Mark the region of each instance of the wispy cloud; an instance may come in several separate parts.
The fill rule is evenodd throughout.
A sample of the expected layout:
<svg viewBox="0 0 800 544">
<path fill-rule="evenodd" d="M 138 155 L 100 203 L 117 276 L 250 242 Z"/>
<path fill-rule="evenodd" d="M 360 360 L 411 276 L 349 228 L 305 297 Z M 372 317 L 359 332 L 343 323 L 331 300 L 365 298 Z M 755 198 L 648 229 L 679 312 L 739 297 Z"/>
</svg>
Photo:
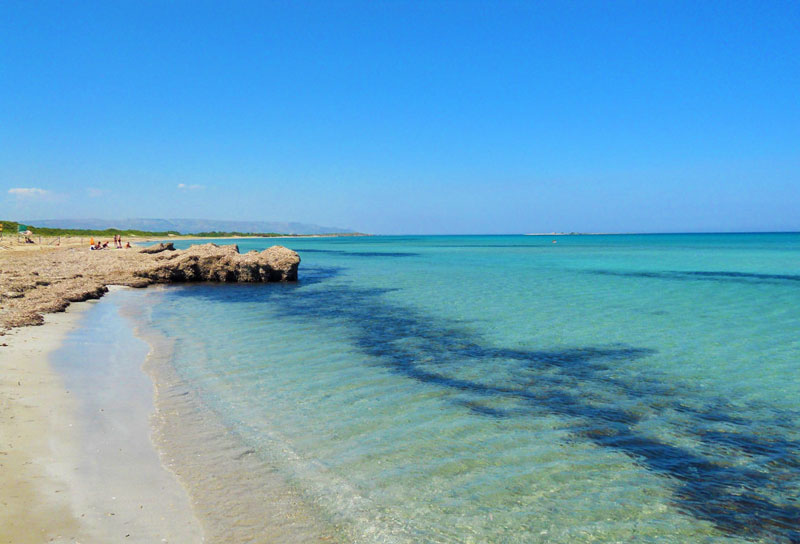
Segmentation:
<svg viewBox="0 0 800 544">
<path fill-rule="evenodd" d="M 30 187 L 32 188 L 12 188 L 8 190 L 8 194 L 13 195 L 17 197 L 24 198 L 35 198 L 44 197 L 50 195 L 50 191 L 44 190 L 45 189 Z"/>
<path fill-rule="evenodd" d="M 205 187 L 203 185 L 195 184 L 189 184 L 180 183 L 176 186 L 180 190 L 197 190 L 202 189 Z"/>
</svg>

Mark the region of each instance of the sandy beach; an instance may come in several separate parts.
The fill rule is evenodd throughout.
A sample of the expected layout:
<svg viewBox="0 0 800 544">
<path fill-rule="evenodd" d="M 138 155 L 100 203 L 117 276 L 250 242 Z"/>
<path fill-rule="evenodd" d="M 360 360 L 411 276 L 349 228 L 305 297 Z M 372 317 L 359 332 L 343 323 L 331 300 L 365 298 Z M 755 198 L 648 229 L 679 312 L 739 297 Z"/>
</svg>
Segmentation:
<svg viewBox="0 0 800 544">
<path fill-rule="evenodd" d="M 49 251 L 62 248 L 87 248 L 91 240 L 104 242 L 108 241 L 109 245 L 113 245 L 112 237 L 82 236 L 41 236 L 34 234 L 30 237 L 33 243 L 25 243 L 25 236 L 19 236 L 7 234 L 0 239 L 0 256 L 5 252 L 32 252 Z M 371 236 L 370 234 L 360 233 L 348 233 L 344 234 L 292 235 L 262 236 L 225 236 L 217 238 L 201 237 L 190 235 L 171 235 L 164 237 L 124 236 L 123 244 L 130 243 L 134 246 L 161 241 L 187 241 L 206 242 L 212 240 L 271 240 L 331 238 L 366 236 Z"/>
<path fill-rule="evenodd" d="M 218 510 L 215 495 L 189 494 L 177 475 L 184 467 L 164 455 L 165 435 L 185 434 L 185 418 L 173 408 L 174 418 L 157 409 L 158 382 L 152 374 L 155 346 L 135 335 L 134 318 L 124 319 L 114 301 L 115 291 L 161 283 L 189 281 L 284 281 L 296 276 L 298 254 L 280 246 L 243 255 L 233 246 L 220 247 L 209 244 L 182 251 L 161 244 L 158 248 L 94 251 L 76 244 L 50 246 L 28 244 L 5 248 L 0 254 L 0 420 L 0 543 L 69 542 L 203 542 L 205 532 L 212 542 L 247 542 L 265 538 L 268 525 L 273 538 L 280 533 L 280 522 L 261 515 L 262 506 L 282 499 L 260 493 L 242 471 L 236 488 L 249 498 L 260 497 L 251 522 L 242 526 L 240 518 L 235 529 L 227 520 L 230 512 Z M 210 459 L 206 466 L 190 475 L 182 473 L 183 481 L 206 479 L 220 463 Z M 288 505 L 279 516 L 296 520 L 301 510 Z M 194 439 L 196 453 L 205 445 Z M 264 468 L 254 464 L 250 473 Z M 173 427 L 166 434 L 166 421 Z"/>
<path fill-rule="evenodd" d="M 114 303 L 94 300 L 108 292 L 127 289 L 117 283 L 138 287 L 174 281 L 214 280 L 217 274 L 226 281 L 273 281 L 278 269 L 266 261 L 277 253 L 290 258 L 295 275 L 298 258 L 285 248 L 241 255 L 230 246 L 223 248 L 209 245 L 185 251 L 148 252 L 141 250 L 93 251 L 74 245 L 41 251 L 22 246 L 0 252 L 0 336 L 0 500 L 0 543 L 75 542 L 202 542 L 204 534 L 188 493 L 153 442 L 156 386 L 142 368 L 151 354 L 151 345 L 135 336 L 132 325 L 120 317 Z"/>
<path fill-rule="evenodd" d="M 67 313 L 48 316 L 46 327 L 18 329 L 2 337 L 0 364 L 0 484 L 0 495 L 3 507 L 0 511 L 0 543 L 33 543 L 55 539 L 67 542 L 78 533 L 80 526 L 79 515 L 73 510 L 67 490 L 69 485 L 54 469 L 66 457 L 74 455 L 73 435 L 69 426 L 74 420 L 74 403 L 49 364 L 47 356 L 59 347 L 66 333 L 74 327 L 82 309 L 77 306 Z"/>
<path fill-rule="evenodd" d="M 15 329 L 2 337 L 0 397 L 0 493 L 3 508 L 0 512 L 0 543 L 69 542 L 198 542 L 203 538 L 200 525 L 192 510 L 188 495 L 174 474 L 165 468 L 150 438 L 150 420 L 153 410 L 153 386 L 139 368 L 149 348 L 142 342 L 132 350 L 126 342 L 126 357 L 131 357 L 129 376 L 105 376 L 98 372 L 93 380 L 69 384 L 53 367 L 53 358 L 63 350 L 65 340 L 79 329 L 82 317 L 93 301 L 71 306 L 65 313 L 46 316 L 44 326 Z M 102 362 L 121 355 L 110 341 L 105 353 L 95 353 L 87 359 Z"/>
</svg>

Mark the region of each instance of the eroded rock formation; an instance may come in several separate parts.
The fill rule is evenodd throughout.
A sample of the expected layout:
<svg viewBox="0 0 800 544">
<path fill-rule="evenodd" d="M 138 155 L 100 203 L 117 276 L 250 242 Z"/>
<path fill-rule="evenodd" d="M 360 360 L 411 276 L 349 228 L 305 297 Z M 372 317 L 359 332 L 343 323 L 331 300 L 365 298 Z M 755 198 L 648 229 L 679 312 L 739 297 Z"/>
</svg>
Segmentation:
<svg viewBox="0 0 800 544">
<path fill-rule="evenodd" d="M 237 246 L 208 244 L 193 246 L 186 250 L 174 250 L 171 243 L 142 249 L 90 251 L 86 248 L 57 249 L 49 251 L 17 253 L 0 253 L 0 328 L 4 328 L 43 323 L 43 314 L 64 310 L 70 303 L 100 297 L 107 291 L 107 285 L 122 285 L 141 288 L 154 283 L 211 281 L 218 282 L 284 282 L 297 280 L 300 259 L 296 252 L 281 246 L 274 246 L 263 251 L 240 254 Z"/>
<path fill-rule="evenodd" d="M 185 251 L 170 251 L 158 256 L 154 265 L 137 272 L 138 276 L 161 282 L 215 281 L 220 282 L 267 282 L 296 281 L 298 267 L 300 260 L 296 252 L 282 246 L 274 246 L 261 252 L 253 251 L 241 255 L 236 245 L 218 246 L 214 244 L 206 244 L 192 247 Z"/>
</svg>

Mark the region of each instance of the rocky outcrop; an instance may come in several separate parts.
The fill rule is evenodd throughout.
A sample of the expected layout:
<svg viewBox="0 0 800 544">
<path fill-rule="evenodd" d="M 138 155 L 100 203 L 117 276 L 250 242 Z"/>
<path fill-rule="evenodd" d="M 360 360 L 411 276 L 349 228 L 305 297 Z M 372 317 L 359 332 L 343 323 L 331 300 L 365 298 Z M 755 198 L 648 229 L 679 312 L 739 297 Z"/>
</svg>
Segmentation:
<svg viewBox="0 0 800 544">
<path fill-rule="evenodd" d="M 297 280 L 300 259 L 296 252 L 281 246 L 275 246 L 260 252 L 252 251 L 241 255 L 236 245 L 218 246 L 214 244 L 193 246 L 186 250 L 176 250 L 170 243 L 142 249 L 90 251 L 86 248 L 66 248 L 38 252 L 0 254 L 0 328 L 42 324 L 42 314 L 64 310 L 70 303 L 100 297 L 107 291 L 107 285 L 124 285 L 134 287 L 143 287 L 155 283 L 211 281 L 216 282 L 288 282 Z"/>
<path fill-rule="evenodd" d="M 160 253 L 164 251 L 175 251 L 174 244 L 173 242 L 165 243 L 162 242 L 145 248 L 140 250 L 141 253 L 149 254 L 153 254 Z"/>
<path fill-rule="evenodd" d="M 220 246 L 209 244 L 193 246 L 184 251 L 175 251 L 160 256 L 153 265 L 135 274 L 158 282 L 185 282 L 204 281 L 227 282 L 269 282 L 296 281 L 300 259 L 297 253 L 282 246 L 274 246 L 261 252 L 253 251 L 241 255 L 237 245 Z"/>
</svg>

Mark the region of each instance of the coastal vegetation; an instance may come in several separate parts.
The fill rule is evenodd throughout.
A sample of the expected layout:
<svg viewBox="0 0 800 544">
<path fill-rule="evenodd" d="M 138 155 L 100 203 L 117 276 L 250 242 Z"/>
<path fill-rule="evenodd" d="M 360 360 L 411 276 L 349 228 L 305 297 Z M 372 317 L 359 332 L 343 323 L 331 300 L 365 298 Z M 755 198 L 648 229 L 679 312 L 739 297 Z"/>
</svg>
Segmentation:
<svg viewBox="0 0 800 544">
<path fill-rule="evenodd" d="M 160 232 L 136 230 L 104 229 L 100 230 L 96 229 L 66 229 L 46 227 L 38 227 L 34 225 L 23 225 L 35 235 L 52 237 L 59 236 L 68 236 L 72 237 L 83 236 L 110 237 L 116 235 L 146 237 L 165 237 L 171 235 L 181 235 L 176 231 L 166 231 Z M 0 224 L 4 235 L 13 234 L 17 234 L 20 224 L 16 221 L 0 220 Z"/>
<path fill-rule="evenodd" d="M 5 234 L 12 234 L 10 233 L 16 234 L 18 231 L 19 223 L 14 221 L 10 221 L 0 220 L 0 233 Z"/>
<path fill-rule="evenodd" d="M 241 232 L 233 231 L 229 232 L 223 231 L 210 231 L 190 234 L 193 236 L 204 238 L 215 238 L 238 237 L 266 237 L 264 238 L 275 237 L 290 236 L 290 235 L 278 233 L 273 232 L 269 233 Z M 302 235 L 291 235 L 292 236 L 304 236 Z"/>
<path fill-rule="evenodd" d="M 47 227 L 40 227 L 33 225 L 25 225 L 34 235 L 50 237 L 89 237 L 108 238 L 118 235 L 125 237 L 163 238 L 174 236 L 187 236 L 199 238 L 260 237 L 264 238 L 279 237 L 297 237 L 312 236 L 304 234 L 291 234 L 271 232 L 210 231 L 194 233 L 182 233 L 176 230 L 160 231 L 151 231 L 135 229 L 117 229 L 113 228 L 103 229 L 70 229 Z M 0 220 L 3 235 L 17 234 L 20 223 L 15 221 Z M 341 233 L 348 236 L 363 235 L 359 233 Z M 341 234 L 322 234 L 313 236 L 336 236 Z"/>
</svg>

